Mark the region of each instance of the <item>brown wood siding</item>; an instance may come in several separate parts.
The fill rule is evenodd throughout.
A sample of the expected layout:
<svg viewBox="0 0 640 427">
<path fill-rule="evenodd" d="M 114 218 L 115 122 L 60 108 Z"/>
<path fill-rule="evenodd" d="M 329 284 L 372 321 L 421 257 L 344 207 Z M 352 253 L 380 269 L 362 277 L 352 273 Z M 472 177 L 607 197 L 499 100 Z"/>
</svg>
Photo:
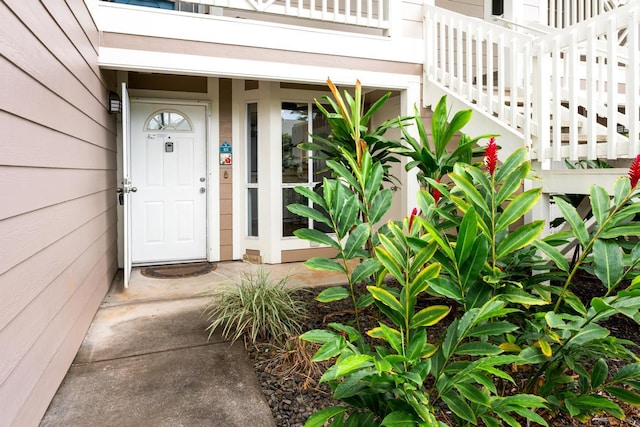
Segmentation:
<svg viewBox="0 0 640 427">
<path fill-rule="evenodd" d="M 220 174 L 219 178 L 220 186 L 220 260 L 233 260 L 233 242 L 232 229 L 233 207 L 232 170 L 233 166 L 220 166 Z M 232 133 L 232 126 L 233 122 L 232 113 L 232 81 L 229 79 L 219 79 L 219 139 L 221 144 L 227 142 L 233 146 Z M 235 161 L 240 160 L 236 158 Z"/>
<path fill-rule="evenodd" d="M 0 425 L 37 425 L 75 356 L 89 325 L 117 270 L 116 125 L 115 116 L 109 115 L 106 108 L 109 85 L 97 65 L 99 32 L 83 0 L 42 0 L 38 1 L 6 0 L 0 4 L 0 94 L 0 127 L 6 131 L 0 142 L 0 192 L 5 202 L 0 204 L 0 358 Z"/>
<path fill-rule="evenodd" d="M 483 18 L 484 12 L 484 0 L 435 0 L 435 6 L 444 8 L 462 14 L 479 18 Z"/>
</svg>

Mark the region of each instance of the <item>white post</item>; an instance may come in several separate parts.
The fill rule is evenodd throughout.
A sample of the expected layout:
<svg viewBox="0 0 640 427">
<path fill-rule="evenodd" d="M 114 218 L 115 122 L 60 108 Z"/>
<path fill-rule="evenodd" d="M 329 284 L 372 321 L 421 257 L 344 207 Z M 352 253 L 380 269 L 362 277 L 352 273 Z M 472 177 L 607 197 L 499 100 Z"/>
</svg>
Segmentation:
<svg viewBox="0 0 640 427">
<path fill-rule="evenodd" d="M 417 178 L 417 171 L 415 168 L 405 173 L 404 180 L 404 193 L 401 195 L 404 202 L 405 210 L 405 215 L 409 215 L 414 207 L 417 207 L 417 195 L 420 188 Z M 400 110 L 400 116 L 408 116 L 414 114 L 414 106 L 418 106 L 420 112 L 420 86 L 419 82 L 414 82 L 401 93 Z M 411 126 L 406 129 L 417 141 L 419 137 L 416 126 Z M 404 170 L 407 158 L 405 157 L 402 165 Z"/>
</svg>

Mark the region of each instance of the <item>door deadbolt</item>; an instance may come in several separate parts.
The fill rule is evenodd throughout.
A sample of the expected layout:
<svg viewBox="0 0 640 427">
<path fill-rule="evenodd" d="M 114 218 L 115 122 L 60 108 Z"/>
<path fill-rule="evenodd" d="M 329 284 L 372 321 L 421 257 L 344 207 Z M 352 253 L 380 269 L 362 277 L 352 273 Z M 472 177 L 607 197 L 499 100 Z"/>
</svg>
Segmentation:
<svg viewBox="0 0 640 427">
<path fill-rule="evenodd" d="M 206 190 L 205 187 L 201 187 L 199 190 L 200 193 L 205 193 Z"/>
</svg>

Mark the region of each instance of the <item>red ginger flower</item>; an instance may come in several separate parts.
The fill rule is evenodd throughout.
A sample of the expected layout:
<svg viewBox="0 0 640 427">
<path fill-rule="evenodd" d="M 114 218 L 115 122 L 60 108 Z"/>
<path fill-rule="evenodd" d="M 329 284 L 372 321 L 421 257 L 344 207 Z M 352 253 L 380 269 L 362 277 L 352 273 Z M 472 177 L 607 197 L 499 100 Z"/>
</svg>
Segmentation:
<svg viewBox="0 0 640 427">
<path fill-rule="evenodd" d="M 419 212 L 418 208 L 414 207 L 411 214 L 409 219 L 408 230 L 410 232 L 412 228 L 413 223 L 415 218 L 419 213 Z"/>
<path fill-rule="evenodd" d="M 634 160 L 631 165 L 629 171 L 629 176 L 632 188 L 636 187 L 640 179 L 640 153 Z"/>
<path fill-rule="evenodd" d="M 434 199 L 436 204 L 437 204 L 441 197 L 441 193 L 439 189 L 438 188 L 434 186 L 432 189 L 432 195 Z M 440 179 L 436 179 L 436 183 L 440 183 Z"/>
<path fill-rule="evenodd" d="M 497 152 L 498 148 L 494 137 L 491 137 L 486 147 L 484 159 L 484 163 L 491 176 L 493 176 L 497 163 L 498 159 Z"/>
</svg>

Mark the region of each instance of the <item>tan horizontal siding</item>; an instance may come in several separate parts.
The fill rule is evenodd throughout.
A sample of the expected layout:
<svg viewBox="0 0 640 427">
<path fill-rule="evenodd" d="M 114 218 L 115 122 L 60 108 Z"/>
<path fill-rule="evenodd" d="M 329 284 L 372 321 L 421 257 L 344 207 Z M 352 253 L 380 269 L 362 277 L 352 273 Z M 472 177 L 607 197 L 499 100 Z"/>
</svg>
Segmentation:
<svg viewBox="0 0 640 427">
<path fill-rule="evenodd" d="M 5 138 L 2 143 L 2 154 L 0 158 L 0 165 L 29 166 L 56 168 L 95 169 L 116 169 L 115 140 L 109 132 L 104 133 L 105 138 L 101 138 L 108 147 L 97 145 L 92 141 L 85 141 L 59 132 L 53 129 L 39 125 L 33 122 L 13 116 L 5 112 L 0 111 L 0 129 L 12 129 L 11 138 Z M 73 153 L 72 157 L 68 153 Z"/>
<path fill-rule="evenodd" d="M 455 12 L 469 16 L 480 18 L 483 18 L 484 12 L 484 5 L 483 0 L 435 0 L 435 5 Z"/>
<path fill-rule="evenodd" d="M 101 236 L 89 246 L 83 249 L 78 258 L 59 275 L 40 293 L 33 298 L 28 304 L 7 326 L 0 330 L 0 341 L 9 344 L 3 349 L 5 359 L 0 367 L 0 384 L 4 383 L 40 336 L 50 321 L 52 315 L 61 311 L 69 299 L 86 279 L 97 260 L 104 256 L 105 250 L 114 243 L 111 239 L 111 233 L 107 232 Z M 34 258 L 24 263 L 32 268 L 38 268 L 39 261 L 37 255 Z M 24 330 L 30 330 L 31 334 L 25 334 Z"/>
<path fill-rule="evenodd" d="M 0 57 L 0 81 L 11 82 L 0 98 L 0 109 L 50 128 L 55 129 L 65 134 L 87 141 L 93 141 L 98 145 L 105 147 L 111 146 L 110 137 L 105 131 L 110 118 L 105 109 L 103 114 L 98 117 L 89 116 L 79 107 L 74 105 L 68 101 L 60 94 L 51 90 L 60 89 L 55 85 L 48 87 L 39 82 L 23 70 L 3 57 Z M 106 92 L 101 96 L 107 97 Z"/>
<path fill-rule="evenodd" d="M 11 195 L 11 203 L 0 204 L 0 219 L 8 218 L 12 216 L 42 208 L 62 202 L 71 200 L 112 188 L 115 194 L 116 170 L 72 169 L 33 168 L 0 166 L 0 194 Z"/>
<path fill-rule="evenodd" d="M 51 398 L 57 389 L 76 353 L 90 323 L 95 313 L 81 308 L 98 306 L 110 284 L 104 278 L 110 274 L 115 266 L 115 244 L 98 262 L 92 272 L 73 294 L 66 304 L 65 309 L 55 313 L 38 340 L 5 383 L 3 388 L 12 391 L 6 396 L 1 396 L 0 400 L 7 403 L 8 408 L 3 408 L 4 404 L 0 404 L 0 409 L 5 414 L 10 413 L 5 411 L 26 401 L 16 413 L 16 425 L 35 425 L 32 421 L 39 421 L 44 414 Z M 38 402 L 31 396 L 32 390 L 40 390 L 48 398 Z M 21 417 L 29 419 L 29 423 L 20 422 Z"/>
<path fill-rule="evenodd" d="M 68 102 L 75 105 L 90 117 L 100 117 L 106 114 L 106 96 L 96 97 L 84 86 L 83 82 L 79 80 L 61 63 L 55 57 L 50 51 L 42 49 L 39 44 L 39 40 L 26 28 L 22 24 L 17 17 L 6 12 L 6 6 L 0 6 L 0 14 L 8 17 L 3 19 L 3 25 L 9 38 L 3 40 L 2 49 L 6 55 L 11 57 L 15 66 L 23 70 L 40 83 L 54 91 L 59 87 L 63 87 L 68 90 Z M 106 92 L 99 85 L 95 88 L 100 90 L 99 96 Z M 16 52 L 19 47 L 20 51 Z"/>
<path fill-rule="evenodd" d="M 113 209 L 116 204 L 116 195 L 114 191 L 106 190 L 83 197 L 54 205 L 46 208 L 10 218 L 4 221 L 0 221 L 0 275 L 30 257 L 64 237 L 78 228 L 78 224 L 86 224 L 109 209 Z M 19 245 L 13 245 L 12 242 L 23 242 Z"/>
<path fill-rule="evenodd" d="M 61 29 L 58 23 L 52 19 L 49 13 L 43 5 L 44 1 L 4 0 L 4 2 L 23 23 L 38 39 L 42 46 L 48 50 L 88 88 L 96 96 L 107 89 L 102 80 L 95 53 L 90 57 L 83 57 L 65 33 Z M 83 3 L 76 6 L 86 8 Z M 73 40 L 78 44 L 81 40 Z M 6 15 L 2 14 L 4 21 Z"/>
<path fill-rule="evenodd" d="M 0 191 L 6 203 L 0 204 L 0 363 L 0 425 L 37 425 L 74 358 L 93 317 L 117 270 L 116 118 L 107 112 L 107 92 L 116 83 L 107 81 L 98 67 L 97 54 L 99 34 L 84 0 L 7 0 L 0 3 L 0 126 L 6 133 L 0 141 Z"/>
</svg>

